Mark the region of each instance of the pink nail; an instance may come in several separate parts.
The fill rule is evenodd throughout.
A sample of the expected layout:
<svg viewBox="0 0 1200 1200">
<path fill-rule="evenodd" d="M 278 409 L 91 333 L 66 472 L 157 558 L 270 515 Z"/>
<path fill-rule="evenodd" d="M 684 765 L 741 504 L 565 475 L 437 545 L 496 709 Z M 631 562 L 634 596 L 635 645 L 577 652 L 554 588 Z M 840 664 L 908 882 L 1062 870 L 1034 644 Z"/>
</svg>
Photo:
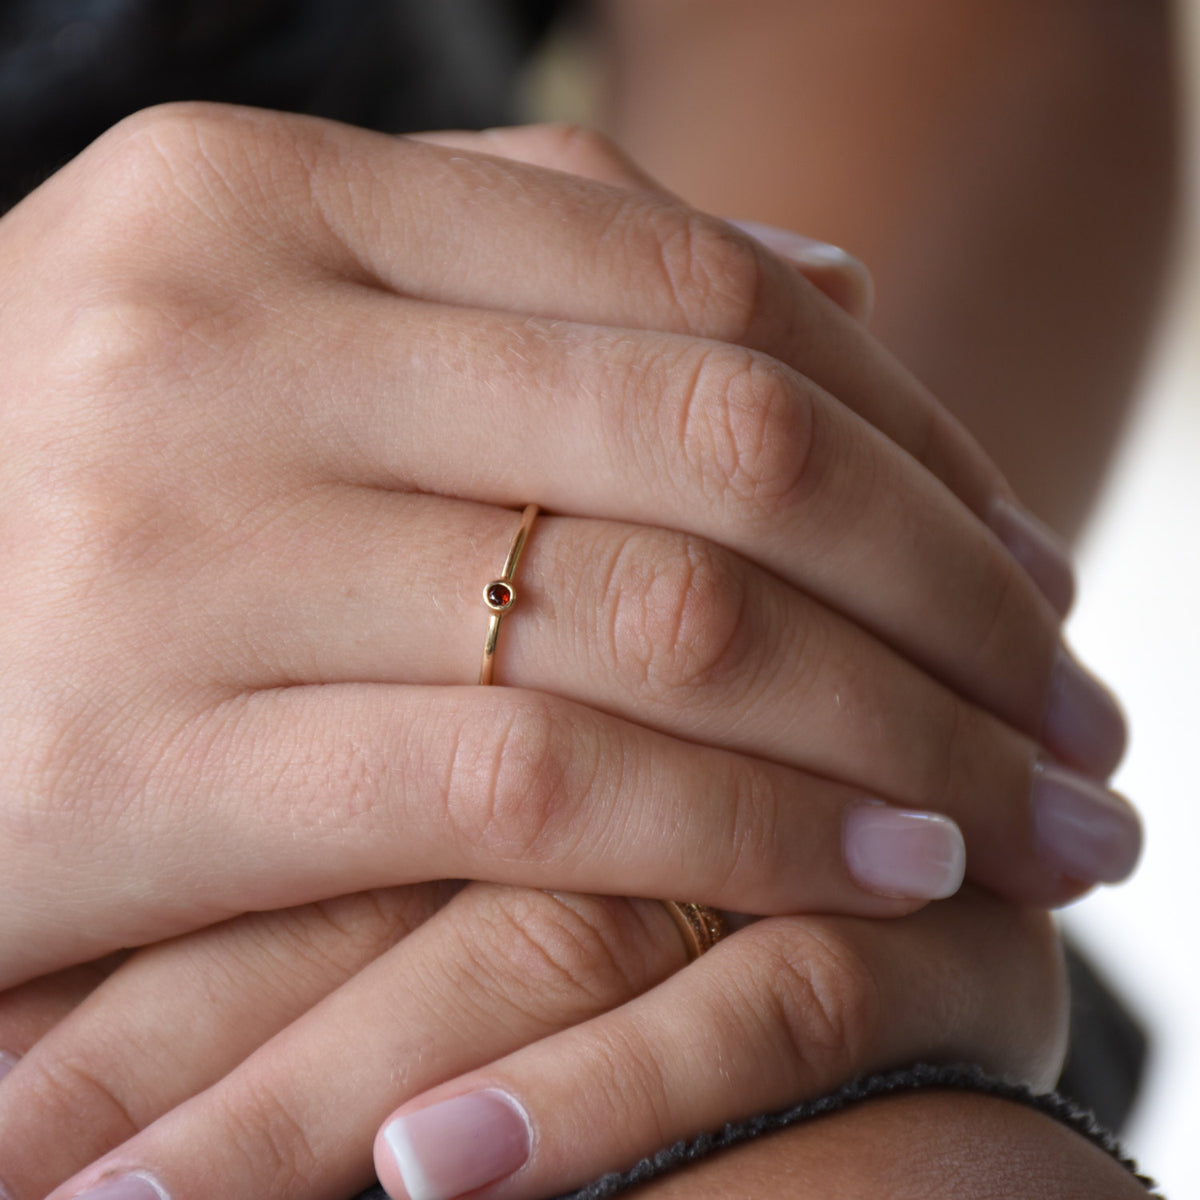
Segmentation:
<svg viewBox="0 0 1200 1200">
<path fill-rule="evenodd" d="M 3 1079 L 18 1063 L 19 1057 L 8 1052 L 4 1051 L 0 1051 L 0 1079 Z"/>
<path fill-rule="evenodd" d="M 1039 762 L 1035 768 L 1031 799 L 1033 824 L 1036 843 L 1041 856 L 1064 874 L 1085 883 L 1115 883 L 1128 877 L 1136 865 L 1142 848 L 1142 829 L 1137 813 L 1123 798 L 1092 780 L 1053 764 Z"/>
<path fill-rule="evenodd" d="M 381 1134 L 410 1200 L 450 1200 L 510 1175 L 528 1160 L 531 1142 L 528 1118 L 512 1098 L 499 1090 L 484 1090 L 459 1096 L 394 1119 L 384 1127 Z"/>
<path fill-rule="evenodd" d="M 77 1194 L 74 1200 L 169 1200 L 168 1193 L 148 1174 L 141 1172 L 135 1172 L 107 1180 L 83 1192 Z"/>
<path fill-rule="evenodd" d="M 868 802 L 853 807 L 846 814 L 843 837 L 843 853 L 850 873 L 861 886 L 880 895 L 910 899 L 931 900 L 944 898 L 956 893 L 963 881 L 966 859 L 963 837 L 956 823 L 948 817 L 936 813 L 902 810 L 877 802 Z"/>
<path fill-rule="evenodd" d="M 1065 648 L 1060 647 L 1052 675 L 1050 693 L 1040 739 L 1056 758 L 1085 773 L 1103 779 L 1111 775 L 1123 756 L 1127 740 L 1127 728 L 1123 713 L 1111 693 L 1096 679 L 1082 668 Z"/>
<path fill-rule="evenodd" d="M 873 303 L 874 284 L 870 272 L 861 261 L 840 247 L 781 228 L 753 221 L 734 220 L 729 223 L 799 268 L 822 272 L 836 272 L 844 284 L 832 297 L 839 305 L 863 321 L 870 315 Z"/>
<path fill-rule="evenodd" d="M 1005 498 L 997 496 L 993 501 L 987 520 L 993 531 L 1042 592 L 1059 614 L 1065 616 L 1072 606 L 1075 593 L 1074 573 L 1068 552 L 1056 534 L 1025 509 Z"/>
</svg>

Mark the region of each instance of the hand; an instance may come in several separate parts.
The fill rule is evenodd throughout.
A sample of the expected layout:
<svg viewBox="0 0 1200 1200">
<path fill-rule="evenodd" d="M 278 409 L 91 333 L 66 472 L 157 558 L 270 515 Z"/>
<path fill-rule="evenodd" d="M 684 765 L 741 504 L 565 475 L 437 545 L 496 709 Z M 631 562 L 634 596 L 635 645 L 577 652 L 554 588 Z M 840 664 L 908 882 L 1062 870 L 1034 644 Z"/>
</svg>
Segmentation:
<svg viewBox="0 0 1200 1200">
<path fill-rule="evenodd" d="M 1124 729 L 1110 701 L 1060 650 L 1057 613 L 982 521 L 1005 490 L 970 439 L 863 332 L 794 270 L 727 226 L 646 191 L 618 190 L 520 164 L 293 117 L 186 105 L 140 115 L 109 134 L 3 220 L 0 291 L 11 320 L 0 335 L 10 442 L 0 474 L 4 566 L 2 983 L 8 984 L 251 910 L 286 907 L 351 890 L 440 877 L 684 896 L 744 910 L 902 913 L 952 885 L 957 859 L 949 822 L 907 817 L 863 799 L 948 813 L 964 827 L 975 879 L 1006 894 L 1048 903 L 1128 871 L 1137 852 L 1137 820 L 1121 800 L 1042 755 L 1102 777 L 1119 756 Z M 522 568 L 523 610 L 505 624 L 501 689 L 470 688 L 484 620 L 476 589 L 495 573 L 515 519 L 501 508 L 534 499 L 556 514 L 539 522 Z M 897 827 L 912 831 L 913 860 L 893 855 Z"/>
<path fill-rule="evenodd" d="M 121 1200 L 151 1198 L 146 1174 L 173 1200 L 218 1194 L 229 1199 L 347 1197 L 371 1178 L 370 1133 L 399 1101 L 405 1118 L 450 1097 L 500 1090 L 524 1111 L 533 1131 L 533 1154 L 522 1167 L 524 1123 L 517 1117 L 504 1161 L 470 1156 L 467 1124 L 480 1106 L 441 1109 L 441 1133 L 426 1120 L 408 1126 L 416 1154 L 428 1163 L 439 1138 L 454 1137 L 457 1184 L 444 1180 L 425 1196 L 449 1197 L 516 1169 L 519 1173 L 486 1196 L 546 1197 L 719 1123 L 818 1095 L 852 1075 L 916 1059 L 968 1060 L 1040 1086 L 1054 1079 L 1064 1046 L 1064 991 L 1052 924 L 972 891 L 892 924 L 845 918 L 773 918 L 740 930 L 685 970 L 683 941 L 658 903 L 549 894 L 474 883 L 434 913 L 444 896 L 413 888 L 283 914 L 253 915 L 137 953 L 26 1052 L 0 1086 L 1 1182 L 12 1200 L 63 1199 L 110 1176 L 143 1172 L 142 1189 L 120 1194 Z M 401 1197 L 393 1133 L 377 1142 L 376 1166 L 394 1196 Z M 0 1045 L 13 1035 L 12 1002 L 0 1006 Z"/>
<path fill-rule="evenodd" d="M 25 1074 L 26 1078 L 29 1078 L 29 1069 L 31 1068 L 26 1067 L 25 1070 Z M 19 1075 L 18 1078 L 19 1080 Z"/>
</svg>

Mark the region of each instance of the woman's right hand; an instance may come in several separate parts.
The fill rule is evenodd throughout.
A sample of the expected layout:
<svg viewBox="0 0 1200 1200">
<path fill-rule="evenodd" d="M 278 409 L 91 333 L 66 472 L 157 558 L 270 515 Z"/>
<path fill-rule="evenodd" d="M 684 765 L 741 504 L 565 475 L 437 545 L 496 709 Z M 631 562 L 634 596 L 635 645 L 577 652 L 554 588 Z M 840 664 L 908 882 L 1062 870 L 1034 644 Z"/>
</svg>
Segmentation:
<svg viewBox="0 0 1200 1200">
<path fill-rule="evenodd" d="M 1034 537 L 1028 574 L 988 528 L 987 517 L 1016 546 L 1028 531 L 980 450 L 862 330 L 784 262 L 724 224 L 650 191 L 609 187 L 514 162 L 282 115 L 188 105 L 145 113 L 116 128 L 0 223 L 0 352 L 8 446 L 0 471 L 3 629 L 2 984 L 227 918 L 400 881 L 466 876 L 543 887 L 679 896 L 761 914 L 813 910 L 895 916 L 952 887 L 961 864 L 951 823 L 901 811 L 935 809 L 961 824 L 976 881 L 1022 901 L 1053 903 L 1132 868 L 1140 835 L 1133 811 L 1098 784 L 1122 752 L 1120 714 L 1059 647 L 1062 570 Z M 473 687 L 485 617 L 477 593 L 497 572 L 523 502 L 545 507 L 520 567 L 521 606 L 503 627 L 498 688 Z"/>
<path fill-rule="evenodd" d="M 680 934 L 660 904 L 471 884 L 438 910 L 449 890 L 427 884 L 239 919 L 137 952 L 97 987 L 80 970 L 0 996 L 0 1045 L 24 1055 L 0 1085 L 1 1185 L 13 1200 L 64 1200 L 100 1183 L 97 1200 L 169 1200 L 347 1197 L 371 1180 L 371 1141 L 378 1127 L 375 1166 L 394 1197 L 449 1198 L 496 1180 L 487 1197 L 538 1200 L 632 1163 L 674 1141 L 826 1093 L 851 1078 L 913 1061 L 974 1062 L 1001 1076 L 1045 1087 L 1057 1076 L 1066 1029 L 1065 988 L 1052 921 L 1043 913 L 1014 908 L 974 889 L 895 922 L 829 917 L 776 917 L 740 930 L 689 966 Z M 83 1002 L 54 1023 L 72 994 Z"/>
</svg>

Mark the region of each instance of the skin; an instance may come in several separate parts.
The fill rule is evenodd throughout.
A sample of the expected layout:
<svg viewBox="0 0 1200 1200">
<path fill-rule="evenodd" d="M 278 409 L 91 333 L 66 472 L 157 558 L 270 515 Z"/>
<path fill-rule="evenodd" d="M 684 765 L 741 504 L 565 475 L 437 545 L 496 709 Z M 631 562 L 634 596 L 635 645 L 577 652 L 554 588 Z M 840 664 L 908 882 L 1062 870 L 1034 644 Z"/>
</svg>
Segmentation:
<svg viewBox="0 0 1200 1200">
<path fill-rule="evenodd" d="M 1083 1195 L 1101 1200 L 1145 1200 L 1147 1192 L 1137 1180 L 1102 1151 L 1052 1119 L 1004 1100 L 966 1094 L 937 1092 L 870 1101 L 841 1114 L 775 1134 L 765 1141 L 733 1149 L 712 1160 L 639 1188 L 629 1194 L 658 1200 L 695 1200 L 759 1196 L 800 1198 L 837 1196 L 839 1200 L 940 1200 L 969 1195 L 974 1200 L 1005 1200 L 1017 1194 L 1030 1200 L 1072 1200 Z"/>
<path fill-rule="evenodd" d="M 764 1147 L 762 1148 L 758 1148 L 757 1152 L 751 1156 L 758 1163 L 762 1164 L 762 1170 L 767 1173 L 763 1176 L 765 1183 L 774 1180 L 776 1184 L 780 1182 L 780 1177 L 776 1168 L 771 1164 L 775 1161 L 772 1157 L 775 1152 Z M 1038 1146 L 1043 1148 L 1037 1152 L 1045 1151 L 1046 1154 L 1052 1152 L 1045 1147 L 1053 1147 L 1055 1143 L 1051 1140 L 1042 1142 L 1038 1142 L 1036 1136 L 1030 1134 L 1031 1141 L 1037 1151 Z M 1039 1061 L 1043 1063 L 1050 1061 L 1052 1061 L 1053 1055 L 1046 1056 L 1043 1051 Z M 989 1122 L 991 1118 L 987 1119 L 977 1128 L 985 1130 L 989 1128 Z M 786 1165 L 785 1160 L 781 1158 L 779 1161 L 779 1168 L 780 1170 L 784 1169 Z M 749 215 L 767 215 L 766 210 L 759 210 Z M 30 1068 L 24 1067 L 26 1078 L 30 1077 Z M 1043 511 L 1050 511 L 1050 506 L 1047 504 L 1042 504 Z M 996 1128 L 1000 1128 L 1003 1122 L 998 1120 L 996 1123 Z M 702 1169 L 699 1176 L 703 1177 L 704 1173 L 704 1169 Z M 790 223 L 795 224 L 799 222 L 786 221 L 783 223 Z M 932 311 L 936 311 L 936 305 L 932 306 Z M 881 1171 L 883 1168 L 883 1164 L 879 1163 L 880 1169 Z M 873 1194 L 883 1194 L 877 1190 Z M 842 1165 L 845 1165 L 846 1159 L 842 1160 Z M 718 1192 L 714 1192 L 714 1194 L 720 1194 L 718 1188 Z M 1061 523 L 1066 524 L 1067 522 L 1063 520 Z M 1115 1192 L 1114 1195 L 1117 1195 L 1121 1193 Z M 17 1075 L 12 1077 L 16 1079 Z M 840 239 L 843 240 L 851 240 L 849 239 Z"/>
</svg>

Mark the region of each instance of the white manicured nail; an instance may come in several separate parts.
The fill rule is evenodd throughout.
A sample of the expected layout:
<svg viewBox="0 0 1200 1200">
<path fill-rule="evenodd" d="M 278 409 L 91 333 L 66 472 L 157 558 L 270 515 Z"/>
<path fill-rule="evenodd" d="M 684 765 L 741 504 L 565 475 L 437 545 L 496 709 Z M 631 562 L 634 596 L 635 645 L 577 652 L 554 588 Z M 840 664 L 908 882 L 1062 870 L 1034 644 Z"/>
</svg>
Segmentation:
<svg viewBox="0 0 1200 1200">
<path fill-rule="evenodd" d="M 73 1200 L 169 1200 L 167 1192 L 149 1175 L 139 1171 L 107 1180 L 77 1195 Z"/>
<path fill-rule="evenodd" d="M 909 899 L 932 900 L 945 898 L 957 892 L 964 878 L 966 855 L 963 837 L 956 823 L 948 817 L 933 813 L 898 809 L 879 802 L 865 802 L 850 809 L 845 817 L 843 850 L 847 866 L 854 879 L 864 888 L 881 895 Z"/>
<path fill-rule="evenodd" d="M 1035 769 L 1031 803 L 1036 843 L 1043 858 L 1068 875 L 1087 884 L 1120 882 L 1133 872 L 1142 849 L 1142 830 L 1138 814 L 1124 798 L 1093 780 L 1054 764 L 1039 762 Z"/>
<path fill-rule="evenodd" d="M 529 1124 L 523 1111 L 510 1096 L 498 1090 L 484 1090 L 459 1096 L 394 1119 L 381 1132 L 410 1200 L 450 1200 L 510 1175 L 527 1161 L 531 1142 Z"/>
</svg>

